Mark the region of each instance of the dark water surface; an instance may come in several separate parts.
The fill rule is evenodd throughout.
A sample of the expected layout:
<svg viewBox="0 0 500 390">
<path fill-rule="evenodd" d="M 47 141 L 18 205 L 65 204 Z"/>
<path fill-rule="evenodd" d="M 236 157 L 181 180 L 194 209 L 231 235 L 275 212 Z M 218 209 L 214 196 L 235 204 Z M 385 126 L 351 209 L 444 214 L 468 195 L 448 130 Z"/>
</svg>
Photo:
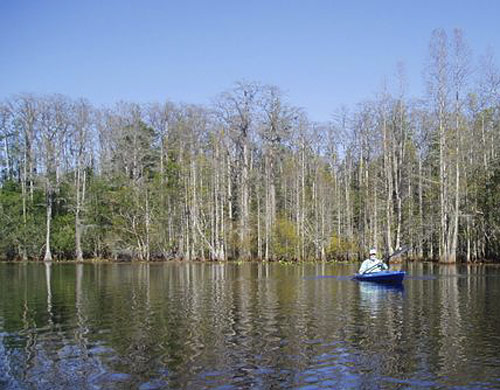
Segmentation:
<svg viewBox="0 0 500 390">
<path fill-rule="evenodd" d="M 214 388 L 225 389 L 270 388 L 409 389 L 428 388 L 449 389 L 500 388 L 500 268 L 493 266 L 440 266 L 425 264 L 404 266 L 410 273 L 402 288 L 388 288 L 349 280 L 356 265 L 193 264 L 52 264 L 0 264 L 0 389 L 183 389 Z"/>
</svg>

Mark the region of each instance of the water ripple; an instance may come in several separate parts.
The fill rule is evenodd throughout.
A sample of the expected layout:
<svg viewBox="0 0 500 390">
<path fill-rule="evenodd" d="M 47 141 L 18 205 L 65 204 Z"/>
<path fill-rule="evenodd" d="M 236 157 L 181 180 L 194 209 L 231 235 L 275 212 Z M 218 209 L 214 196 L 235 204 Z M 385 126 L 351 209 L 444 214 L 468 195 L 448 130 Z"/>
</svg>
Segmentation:
<svg viewBox="0 0 500 390">
<path fill-rule="evenodd" d="M 402 288 L 393 288 L 351 281 L 355 266 L 321 265 L 284 266 L 277 264 L 189 264 L 127 265 L 66 267 L 29 265 L 13 279 L 0 273 L 0 387 L 10 389 L 38 388 L 43 389 L 81 388 L 96 389 L 258 388 L 474 388 L 499 386 L 500 342 L 499 306 L 500 286 L 495 282 L 500 270 L 471 269 L 472 274 L 452 269 L 414 267 Z M 28 283 L 24 275 L 40 282 Z"/>
</svg>

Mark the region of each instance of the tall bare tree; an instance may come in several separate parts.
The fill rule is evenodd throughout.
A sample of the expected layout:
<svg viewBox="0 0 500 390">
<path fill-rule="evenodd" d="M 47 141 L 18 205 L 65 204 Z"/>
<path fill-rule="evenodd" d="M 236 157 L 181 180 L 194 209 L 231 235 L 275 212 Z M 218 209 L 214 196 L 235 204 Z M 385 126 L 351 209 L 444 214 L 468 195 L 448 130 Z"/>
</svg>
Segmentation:
<svg viewBox="0 0 500 390">
<path fill-rule="evenodd" d="M 75 255 L 77 261 L 83 261 L 82 240 L 82 234 L 84 229 L 84 225 L 82 221 L 82 214 L 86 200 L 87 178 L 87 170 L 91 162 L 91 144 L 92 140 L 91 135 L 92 109 L 89 103 L 84 100 L 80 100 L 74 104 L 72 108 L 73 114 L 73 120 L 71 132 L 72 153 L 74 157 L 74 162 L 75 178 L 74 180 L 75 194 Z"/>
<path fill-rule="evenodd" d="M 223 93 L 220 97 L 217 103 L 217 110 L 219 117 L 227 127 L 228 132 L 235 147 L 235 152 L 236 160 L 233 166 L 238 172 L 234 177 L 236 181 L 235 189 L 238 195 L 238 202 L 232 205 L 237 207 L 240 256 L 243 258 L 250 258 L 250 175 L 251 177 L 250 169 L 251 145 L 255 130 L 255 117 L 257 109 L 258 97 L 261 87 L 255 83 L 238 83 L 233 90 Z"/>
</svg>

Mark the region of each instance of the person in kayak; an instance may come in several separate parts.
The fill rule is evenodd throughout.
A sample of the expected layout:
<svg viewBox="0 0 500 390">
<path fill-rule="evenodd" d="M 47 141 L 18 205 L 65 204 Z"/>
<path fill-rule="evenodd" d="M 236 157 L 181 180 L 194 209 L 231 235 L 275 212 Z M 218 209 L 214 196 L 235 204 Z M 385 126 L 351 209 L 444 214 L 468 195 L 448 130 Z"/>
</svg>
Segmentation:
<svg viewBox="0 0 500 390">
<path fill-rule="evenodd" d="M 387 270 L 388 268 L 387 264 L 386 264 L 376 257 L 376 249 L 372 248 L 369 252 L 369 258 L 363 261 L 360 268 L 358 272 L 360 274 L 376 272 L 379 272 L 383 270 Z"/>
</svg>

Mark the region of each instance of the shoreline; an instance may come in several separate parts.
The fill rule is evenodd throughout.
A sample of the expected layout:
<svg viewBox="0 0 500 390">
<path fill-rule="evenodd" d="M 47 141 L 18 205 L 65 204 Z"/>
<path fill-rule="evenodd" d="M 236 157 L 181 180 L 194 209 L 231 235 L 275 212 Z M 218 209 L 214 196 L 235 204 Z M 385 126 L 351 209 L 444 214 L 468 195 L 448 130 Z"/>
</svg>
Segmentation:
<svg viewBox="0 0 500 390">
<path fill-rule="evenodd" d="M 8 260 L 0 259 L 0 263 L 9 264 L 75 264 L 165 264 L 190 264 L 234 264 L 239 265 L 247 263 L 277 264 L 288 265 L 323 264 L 343 264 L 347 265 L 360 263 L 360 261 L 329 260 L 331 261 L 311 260 L 300 261 L 292 260 L 271 260 L 267 261 L 258 259 L 244 260 L 204 260 L 198 259 L 192 260 L 180 259 L 157 260 L 151 261 L 140 260 L 136 259 L 123 261 L 118 260 L 97 258 L 95 259 L 87 259 L 80 261 L 66 259 L 62 260 L 53 260 L 49 262 L 45 262 L 42 260 Z M 455 263 L 443 262 L 425 259 L 411 259 L 402 261 L 391 261 L 390 265 L 409 263 L 431 264 L 444 266 L 463 265 L 471 266 L 488 265 L 496 265 L 500 266 L 500 262 L 488 261 L 489 260 L 468 263 L 459 261 Z"/>
</svg>

